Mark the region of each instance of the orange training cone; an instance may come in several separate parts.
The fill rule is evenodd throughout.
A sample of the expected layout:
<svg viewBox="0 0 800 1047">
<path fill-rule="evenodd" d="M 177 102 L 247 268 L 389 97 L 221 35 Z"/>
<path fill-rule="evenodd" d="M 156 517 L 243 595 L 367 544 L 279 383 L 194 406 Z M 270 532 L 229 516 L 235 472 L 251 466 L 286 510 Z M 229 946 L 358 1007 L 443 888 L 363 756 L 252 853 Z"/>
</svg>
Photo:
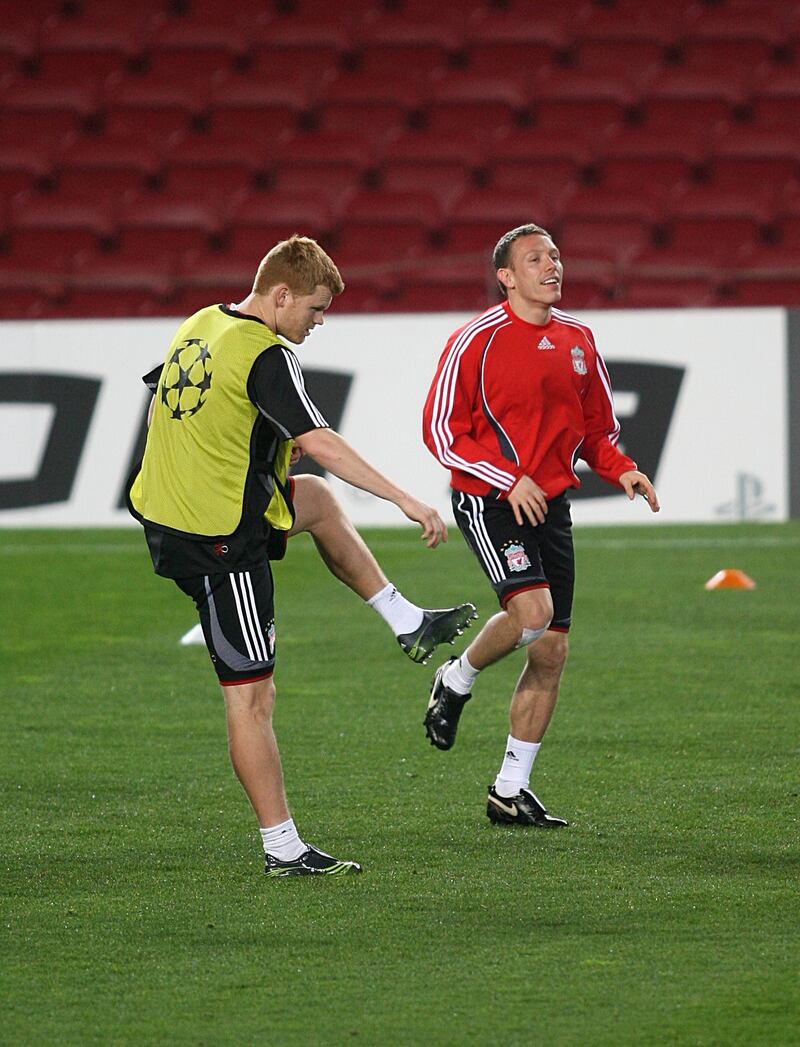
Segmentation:
<svg viewBox="0 0 800 1047">
<path fill-rule="evenodd" d="M 705 588 L 708 590 L 728 588 L 726 589 L 754 589 L 757 585 L 752 579 L 739 569 L 724 569 L 719 571 L 705 583 Z"/>
</svg>

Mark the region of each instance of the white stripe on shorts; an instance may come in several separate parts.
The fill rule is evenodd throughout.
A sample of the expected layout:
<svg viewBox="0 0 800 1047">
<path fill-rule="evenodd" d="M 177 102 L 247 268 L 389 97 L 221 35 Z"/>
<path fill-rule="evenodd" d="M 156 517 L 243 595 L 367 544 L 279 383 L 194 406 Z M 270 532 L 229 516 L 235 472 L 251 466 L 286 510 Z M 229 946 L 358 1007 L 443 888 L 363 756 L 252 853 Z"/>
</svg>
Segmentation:
<svg viewBox="0 0 800 1047">
<path fill-rule="evenodd" d="M 474 539 L 480 559 L 484 564 L 491 580 L 496 583 L 504 582 L 506 575 L 502 566 L 502 562 L 492 544 L 483 519 L 483 499 L 479 497 L 462 493 L 459 502 L 459 509 L 467 516 L 469 523 L 469 529 Z M 463 504 L 466 498 L 468 505 Z"/>
<path fill-rule="evenodd" d="M 249 572 L 244 572 L 238 575 L 230 574 L 230 579 L 242 634 L 247 650 L 249 658 L 254 662 L 269 662 L 264 639 L 260 629 L 253 591 Z"/>
</svg>

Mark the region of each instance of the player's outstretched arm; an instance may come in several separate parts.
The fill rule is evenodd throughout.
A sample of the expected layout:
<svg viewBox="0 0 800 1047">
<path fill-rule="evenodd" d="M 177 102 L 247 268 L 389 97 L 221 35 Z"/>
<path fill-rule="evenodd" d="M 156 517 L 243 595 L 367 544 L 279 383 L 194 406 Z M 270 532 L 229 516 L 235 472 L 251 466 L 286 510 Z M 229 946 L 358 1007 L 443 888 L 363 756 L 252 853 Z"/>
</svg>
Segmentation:
<svg viewBox="0 0 800 1047">
<path fill-rule="evenodd" d="M 322 428 L 312 430 L 296 438 L 295 443 L 302 453 L 310 455 L 320 466 L 350 484 L 393 503 L 411 520 L 419 524 L 422 529 L 422 538 L 429 548 L 433 548 L 447 539 L 447 527 L 436 510 L 415 498 L 392 482 L 368 462 L 337 433 L 330 429 Z"/>
<path fill-rule="evenodd" d="M 646 475 L 637 470 L 630 470 L 623 473 L 619 478 L 619 482 L 625 491 L 629 499 L 633 500 L 638 493 L 645 498 L 652 512 L 657 512 L 661 509 L 656 492 L 652 484 Z"/>
</svg>

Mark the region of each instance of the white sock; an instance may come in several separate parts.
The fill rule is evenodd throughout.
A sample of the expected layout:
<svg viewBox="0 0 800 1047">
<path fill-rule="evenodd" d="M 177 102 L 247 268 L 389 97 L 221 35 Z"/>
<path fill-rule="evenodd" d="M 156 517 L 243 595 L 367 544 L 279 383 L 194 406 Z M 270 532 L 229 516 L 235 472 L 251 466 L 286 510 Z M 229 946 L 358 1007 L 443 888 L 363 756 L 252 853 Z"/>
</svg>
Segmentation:
<svg viewBox="0 0 800 1047">
<path fill-rule="evenodd" d="M 414 631 L 423 623 L 423 613 L 421 609 L 407 600 L 390 582 L 366 602 L 371 607 L 383 618 L 392 630 L 396 637 Z"/>
<path fill-rule="evenodd" d="M 494 784 L 496 792 L 503 798 L 509 798 L 515 796 L 523 789 L 528 787 L 533 764 L 542 743 L 525 742 L 515 738 L 509 734 L 503 763 Z"/>
<path fill-rule="evenodd" d="M 298 857 L 307 849 L 307 845 L 300 838 L 292 818 L 273 826 L 260 829 L 265 853 L 269 854 L 281 861 L 291 861 Z"/>
<path fill-rule="evenodd" d="M 450 664 L 443 674 L 442 680 L 447 688 L 454 691 L 458 694 L 466 694 L 470 693 L 475 680 L 479 674 L 480 670 L 474 668 L 469 661 L 465 651 L 460 657 Z"/>
</svg>

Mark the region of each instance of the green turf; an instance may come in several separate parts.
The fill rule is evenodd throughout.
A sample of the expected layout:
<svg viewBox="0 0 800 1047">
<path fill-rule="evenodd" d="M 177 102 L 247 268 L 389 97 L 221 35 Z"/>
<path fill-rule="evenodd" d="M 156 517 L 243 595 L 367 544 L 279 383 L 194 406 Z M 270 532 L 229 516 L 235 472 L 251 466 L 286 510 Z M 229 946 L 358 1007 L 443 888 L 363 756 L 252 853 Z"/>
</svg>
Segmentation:
<svg viewBox="0 0 800 1047">
<path fill-rule="evenodd" d="M 0 1043 L 12 1045 L 307 1045 L 790 1045 L 798 1042 L 798 675 L 800 525 L 578 529 L 578 596 L 561 701 L 535 770 L 534 786 L 553 811 L 571 819 L 571 828 L 553 833 L 491 827 L 484 815 L 485 790 L 503 754 L 508 699 L 521 654 L 486 672 L 466 710 L 456 748 L 444 754 L 428 746 L 421 723 L 431 671 L 407 662 L 379 619 L 325 574 L 308 539 L 294 539 L 287 560 L 276 568 L 279 661 L 277 722 L 290 798 L 301 832 L 320 846 L 364 862 L 364 876 L 338 881 L 266 881 L 254 822 L 227 762 L 221 700 L 205 651 L 176 645 L 194 619 L 187 598 L 154 574 L 137 531 L 0 533 L 2 856 L 0 860 Z M 489 589 L 455 533 L 446 548 L 426 552 L 410 530 L 367 533 L 388 574 L 409 596 L 436 605 L 471 597 L 484 617 L 495 609 Z M 740 567 L 759 582 L 753 592 L 705 592 L 703 582 L 721 567 Z"/>
</svg>

